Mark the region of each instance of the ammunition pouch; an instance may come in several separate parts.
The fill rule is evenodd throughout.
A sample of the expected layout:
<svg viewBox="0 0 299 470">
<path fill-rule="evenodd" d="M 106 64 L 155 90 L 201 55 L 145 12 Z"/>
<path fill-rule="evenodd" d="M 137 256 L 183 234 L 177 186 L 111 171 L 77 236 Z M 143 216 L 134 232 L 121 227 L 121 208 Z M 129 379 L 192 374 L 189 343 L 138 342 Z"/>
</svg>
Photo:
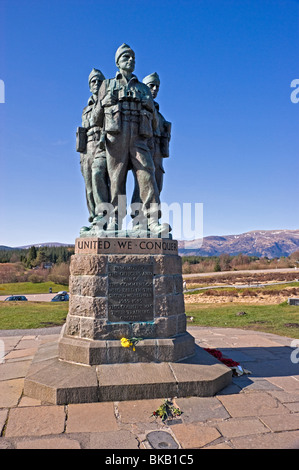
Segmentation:
<svg viewBox="0 0 299 470">
<path fill-rule="evenodd" d="M 120 133 L 121 129 L 121 107 L 120 103 L 116 103 L 118 104 L 110 106 L 104 108 L 105 118 L 105 131 L 108 133 L 112 134 L 116 134 Z"/>
<path fill-rule="evenodd" d="M 86 128 L 80 127 L 78 127 L 76 133 L 76 151 L 80 153 L 84 153 L 86 149 L 87 143 L 87 132 Z"/>
<path fill-rule="evenodd" d="M 163 128 L 160 139 L 160 148 L 161 156 L 164 158 L 168 158 L 169 156 L 169 145 L 171 134 L 171 123 L 166 121 L 165 120 L 163 127 Z"/>
<path fill-rule="evenodd" d="M 152 124 L 153 118 L 153 114 L 145 109 L 141 109 L 139 113 L 139 135 L 145 138 L 149 138 L 152 137 L 153 133 L 153 122 Z"/>
</svg>

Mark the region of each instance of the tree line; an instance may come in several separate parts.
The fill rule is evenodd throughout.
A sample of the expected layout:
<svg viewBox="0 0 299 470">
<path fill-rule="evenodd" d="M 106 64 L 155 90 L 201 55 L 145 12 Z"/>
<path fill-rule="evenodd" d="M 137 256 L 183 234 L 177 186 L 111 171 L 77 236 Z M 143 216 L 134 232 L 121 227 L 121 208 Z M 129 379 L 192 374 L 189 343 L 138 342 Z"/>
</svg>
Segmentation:
<svg viewBox="0 0 299 470">
<path fill-rule="evenodd" d="M 68 263 L 71 257 L 74 253 L 74 246 L 46 246 L 38 247 L 32 246 L 27 249 L 20 249 L 0 250 L 0 263 L 16 263 L 20 262 L 27 268 L 43 267 L 47 263 L 55 264 Z"/>
<path fill-rule="evenodd" d="M 223 271 L 246 270 L 259 269 L 288 268 L 299 267 L 299 250 L 286 257 L 276 258 L 270 259 L 266 257 L 262 257 L 252 256 L 241 253 L 234 255 L 230 255 L 225 253 L 218 256 L 182 256 L 183 272 L 185 274 L 207 272 L 219 272 Z"/>
</svg>

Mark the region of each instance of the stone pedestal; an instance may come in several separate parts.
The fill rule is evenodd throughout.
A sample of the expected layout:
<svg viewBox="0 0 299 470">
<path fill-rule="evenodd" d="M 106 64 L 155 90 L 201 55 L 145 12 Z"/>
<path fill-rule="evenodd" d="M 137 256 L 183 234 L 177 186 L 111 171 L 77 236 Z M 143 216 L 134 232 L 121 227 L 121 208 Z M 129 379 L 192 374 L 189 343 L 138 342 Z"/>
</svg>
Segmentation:
<svg viewBox="0 0 299 470">
<path fill-rule="evenodd" d="M 178 255 L 177 241 L 158 239 L 111 239 L 77 239 L 75 253 L 71 260 L 70 275 L 70 300 L 69 311 L 63 335 L 59 345 L 59 355 L 62 360 L 91 365 L 134 362 L 153 362 L 178 361 L 194 354 L 194 338 L 186 332 L 186 318 L 184 306 L 181 259 Z M 122 337 L 130 338 L 134 337 L 142 338 L 134 350 L 122 347 L 120 341 Z"/>
<path fill-rule="evenodd" d="M 42 346 L 36 355 L 25 379 L 24 390 L 25 395 L 56 404 L 182 396 L 212 396 L 231 382 L 231 370 L 196 345 L 193 337 L 186 330 L 186 318 L 184 306 L 181 259 L 178 255 L 178 241 L 165 239 L 93 238 L 80 238 L 76 240 L 75 253 L 71 260 L 70 277 L 70 298 L 68 315 L 58 343 Z M 134 337 L 140 339 L 135 349 L 122 347 L 120 340 L 124 337 L 130 339 Z"/>
</svg>

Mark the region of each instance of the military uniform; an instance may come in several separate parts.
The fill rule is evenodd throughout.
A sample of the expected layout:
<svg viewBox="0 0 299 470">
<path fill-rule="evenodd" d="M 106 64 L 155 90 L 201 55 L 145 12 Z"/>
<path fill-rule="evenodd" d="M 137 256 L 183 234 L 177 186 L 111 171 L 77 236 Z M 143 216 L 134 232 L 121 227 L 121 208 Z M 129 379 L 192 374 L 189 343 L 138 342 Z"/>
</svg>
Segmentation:
<svg viewBox="0 0 299 470">
<path fill-rule="evenodd" d="M 155 174 L 158 187 L 160 195 L 163 185 L 163 176 L 165 172 L 163 166 L 163 159 L 169 157 L 169 143 L 171 135 L 171 123 L 165 120 L 165 119 L 159 110 L 159 105 L 155 100 L 154 103 L 157 112 L 158 118 L 158 124 L 153 136 L 149 143 L 152 152 L 155 168 Z M 160 87 L 160 78 L 156 72 L 147 76 L 143 79 L 143 83 L 147 85 L 154 84 Z"/>
<path fill-rule="evenodd" d="M 157 125 L 153 133 L 153 136 L 147 141 L 152 154 L 155 170 L 155 176 L 159 194 L 161 193 L 163 185 L 163 178 L 164 174 L 163 159 L 169 157 L 169 143 L 171 135 L 171 123 L 167 122 L 159 110 L 159 104 L 154 100 L 154 104 L 156 111 L 157 121 Z M 157 73 L 150 74 L 142 80 L 144 84 L 154 83 L 160 86 L 160 80 Z M 135 185 L 131 203 L 135 203 L 140 201 L 139 188 L 136 179 L 135 171 L 134 173 Z M 132 218 L 136 215 L 133 210 Z"/>
<path fill-rule="evenodd" d="M 159 111 L 159 105 L 155 100 L 154 102 L 158 116 L 158 121 L 159 123 L 152 139 L 152 142 L 149 143 L 152 152 L 155 169 L 155 175 L 158 188 L 160 194 L 162 190 L 163 184 L 163 176 L 165 172 L 163 165 L 163 159 L 169 157 L 169 149 L 170 133 L 171 125 L 163 116 Z"/>
<path fill-rule="evenodd" d="M 102 120 L 106 138 L 106 152 L 108 173 L 110 178 L 111 202 L 114 208 L 114 220 L 116 220 L 119 213 L 118 202 L 118 195 L 126 195 L 126 183 L 128 168 L 133 168 L 139 189 L 143 212 L 146 218 L 152 217 L 157 220 L 157 207 L 160 203 L 158 187 L 155 178 L 155 173 L 152 155 L 147 141 L 153 136 L 153 128 L 157 128 L 157 116 L 152 97 L 147 86 L 138 81 L 137 77 L 133 74 L 128 82 L 120 71 L 115 78 L 103 81 L 99 93 L 99 97 L 94 116 L 98 122 Z M 103 101 L 109 93 L 116 98 L 116 104 L 105 106 Z"/>
<path fill-rule="evenodd" d="M 84 109 L 82 115 L 82 127 L 85 131 L 85 146 L 81 150 L 80 161 L 81 171 L 84 178 L 87 205 L 89 213 L 89 221 L 92 222 L 97 217 L 103 217 L 102 203 L 109 203 L 109 183 L 105 150 L 101 149 L 99 144 L 101 136 L 101 128 L 95 124 L 93 117 L 93 110 L 96 102 L 93 95 L 89 98 L 87 106 Z M 94 69 L 89 76 L 89 81 L 100 72 Z"/>
</svg>

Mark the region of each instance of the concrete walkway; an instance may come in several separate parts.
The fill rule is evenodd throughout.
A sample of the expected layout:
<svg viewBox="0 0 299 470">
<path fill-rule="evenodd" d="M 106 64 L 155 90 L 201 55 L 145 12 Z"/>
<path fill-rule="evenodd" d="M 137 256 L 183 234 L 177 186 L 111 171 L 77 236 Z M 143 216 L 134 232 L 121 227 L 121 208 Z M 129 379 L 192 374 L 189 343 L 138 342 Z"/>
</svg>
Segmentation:
<svg viewBox="0 0 299 470">
<path fill-rule="evenodd" d="M 143 449 L 156 448 L 165 450 L 177 447 L 183 449 L 299 449 L 299 348 L 299 340 L 253 331 L 236 329 L 189 327 L 188 331 L 194 336 L 201 347 L 220 349 L 224 356 L 237 361 L 252 374 L 233 378 L 233 383 L 214 397 L 192 397 L 174 399 L 184 414 L 178 418 L 165 424 L 150 415 L 162 404 L 163 399 L 83 404 L 73 404 L 65 406 L 51 405 L 31 399 L 23 395 L 24 378 L 39 344 L 55 340 L 59 337 L 57 330 L 0 332 L 0 390 L 0 449 Z M 1 347 L 5 349 L 4 358 L 1 354 Z"/>
</svg>

